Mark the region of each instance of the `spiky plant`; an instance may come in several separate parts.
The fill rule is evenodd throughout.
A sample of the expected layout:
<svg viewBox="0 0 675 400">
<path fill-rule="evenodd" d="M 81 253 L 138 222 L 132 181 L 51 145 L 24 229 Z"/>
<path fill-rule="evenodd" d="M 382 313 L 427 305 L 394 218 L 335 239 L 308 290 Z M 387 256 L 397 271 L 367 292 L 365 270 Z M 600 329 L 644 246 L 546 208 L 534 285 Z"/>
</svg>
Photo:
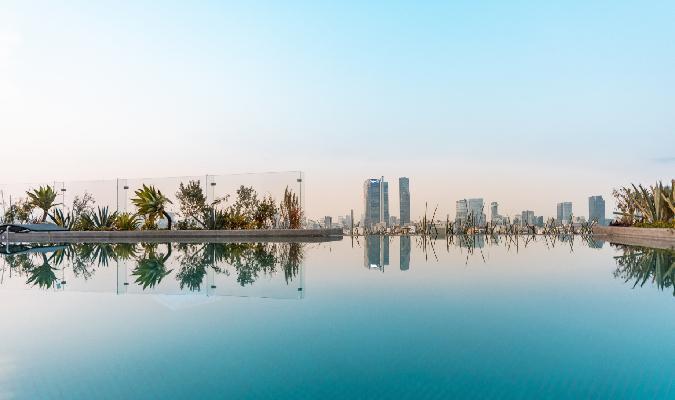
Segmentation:
<svg viewBox="0 0 675 400">
<path fill-rule="evenodd" d="M 282 220 L 288 229 L 300 229 L 303 213 L 298 196 L 287 187 L 285 188 L 284 196 L 279 208 Z"/>
<path fill-rule="evenodd" d="M 139 215 L 144 216 L 146 220 L 145 227 L 151 227 L 156 224 L 156 220 L 164 216 L 168 222 L 167 229 L 171 230 L 172 226 L 172 221 L 171 217 L 166 210 L 166 206 L 173 203 L 157 189 L 153 186 L 146 186 L 144 183 L 142 188 L 135 191 L 136 197 L 131 199 L 132 203 L 136 206 Z"/>
<path fill-rule="evenodd" d="M 28 203 L 34 208 L 42 210 L 43 214 L 40 221 L 45 223 L 49 211 L 52 207 L 56 205 L 55 202 L 57 195 L 55 191 L 52 186 L 46 185 L 48 186 L 41 186 L 37 189 L 34 189 L 31 191 L 26 192 L 28 199 Z"/>
<path fill-rule="evenodd" d="M 121 213 L 116 216 L 114 223 L 114 228 L 119 231 L 130 231 L 137 230 L 140 226 L 140 221 L 138 217 L 134 214 L 129 213 Z"/>
<path fill-rule="evenodd" d="M 110 213 L 108 206 L 102 208 L 98 207 L 96 213 L 92 214 L 94 227 L 98 230 L 109 230 L 113 229 L 117 216 L 117 211 Z"/>
<path fill-rule="evenodd" d="M 57 225 L 70 230 L 74 227 L 75 220 L 70 212 L 65 213 L 60 209 L 56 208 L 52 214 L 49 214 L 50 219 Z"/>
</svg>

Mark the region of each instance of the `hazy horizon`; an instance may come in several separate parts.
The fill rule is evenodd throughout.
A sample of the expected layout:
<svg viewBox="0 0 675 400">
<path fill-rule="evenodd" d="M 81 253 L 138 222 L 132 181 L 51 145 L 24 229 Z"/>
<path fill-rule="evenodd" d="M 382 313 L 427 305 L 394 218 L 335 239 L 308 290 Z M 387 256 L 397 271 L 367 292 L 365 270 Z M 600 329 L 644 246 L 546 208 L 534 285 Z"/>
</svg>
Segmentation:
<svg viewBox="0 0 675 400">
<path fill-rule="evenodd" d="M 607 202 L 607 216 L 612 210 L 611 188 L 633 183 L 652 184 L 657 180 L 670 181 L 675 170 L 675 121 L 671 112 L 675 101 L 674 2 L 568 2 L 561 4 L 483 2 L 363 4 L 359 2 L 230 3 L 166 4 L 123 2 L 108 6 L 103 4 L 3 1 L 0 5 L 0 132 L 3 148 L 1 183 L 153 177 L 297 170 L 305 172 L 307 215 L 311 218 L 345 215 L 353 208 L 357 217 L 361 216 L 363 180 L 383 176 L 390 184 L 390 214 L 398 215 L 398 176 L 410 177 L 412 219 L 420 218 L 427 201 L 430 214 L 438 203 L 438 215 L 454 217 L 456 200 L 477 197 L 499 202 L 501 214 L 511 215 L 527 209 L 538 215 L 554 216 L 557 201 L 573 201 L 575 215 L 588 215 L 588 196 L 601 194 Z"/>
</svg>

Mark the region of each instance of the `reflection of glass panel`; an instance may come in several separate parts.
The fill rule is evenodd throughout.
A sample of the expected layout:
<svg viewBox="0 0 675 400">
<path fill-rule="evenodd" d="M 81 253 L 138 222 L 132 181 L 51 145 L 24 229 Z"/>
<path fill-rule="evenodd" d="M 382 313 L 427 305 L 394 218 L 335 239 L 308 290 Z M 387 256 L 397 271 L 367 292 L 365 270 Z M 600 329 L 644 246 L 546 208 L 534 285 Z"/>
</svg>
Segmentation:
<svg viewBox="0 0 675 400">
<path fill-rule="evenodd" d="M 246 296 L 280 298 L 302 298 L 304 290 L 303 258 L 303 245 L 298 243 L 261 243 L 127 244 L 89 243 L 59 246 L 42 246 L 12 245 L 0 258 L 5 271 L 9 267 L 7 276 L 1 275 L 2 283 L 10 283 L 12 287 L 29 287 L 60 290 L 169 295 L 190 294 L 205 296 Z"/>
</svg>

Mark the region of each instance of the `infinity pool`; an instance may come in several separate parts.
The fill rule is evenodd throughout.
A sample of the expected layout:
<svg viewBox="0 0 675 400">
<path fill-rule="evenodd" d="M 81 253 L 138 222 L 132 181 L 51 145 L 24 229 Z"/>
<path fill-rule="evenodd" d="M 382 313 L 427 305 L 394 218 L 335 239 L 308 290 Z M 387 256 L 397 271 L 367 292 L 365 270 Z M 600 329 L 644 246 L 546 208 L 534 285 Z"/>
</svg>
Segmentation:
<svg viewBox="0 0 675 400">
<path fill-rule="evenodd" d="M 599 398 L 675 399 L 675 252 L 615 245 L 596 241 L 539 237 L 531 240 L 481 237 L 426 241 L 405 237 L 371 237 L 325 243 L 157 244 L 104 244 L 5 246 L 0 260 L 0 399 L 221 399 L 298 399 Z"/>
</svg>

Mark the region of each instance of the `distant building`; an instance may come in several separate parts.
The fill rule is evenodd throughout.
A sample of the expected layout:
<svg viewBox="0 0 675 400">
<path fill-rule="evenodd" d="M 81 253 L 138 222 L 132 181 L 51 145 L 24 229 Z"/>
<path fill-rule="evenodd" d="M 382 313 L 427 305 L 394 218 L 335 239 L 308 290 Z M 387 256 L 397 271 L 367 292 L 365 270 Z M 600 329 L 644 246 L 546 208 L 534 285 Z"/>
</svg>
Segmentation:
<svg viewBox="0 0 675 400">
<path fill-rule="evenodd" d="M 468 205 L 467 200 L 463 199 L 464 200 L 458 200 L 456 203 L 456 212 L 455 221 L 458 222 L 465 222 L 468 216 Z"/>
<path fill-rule="evenodd" d="M 572 215 L 572 202 L 562 202 L 557 204 L 557 223 L 571 223 Z"/>
<path fill-rule="evenodd" d="M 589 222 L 595 222 L 600 225 L 605 225 L 605 202 L 602 196 L 598 195 L 589 197 Z"/>
<path fill-rule="evenodd" d="M 324 227 L 327 228 L 332 228 L 332 217 L 330 216 L 325 216 L 324 219 Z"/>
<path fill-rule="evenodd" d="M 484 200 L 481 198 L 475 198 L 473 199 L 469 199 L 467 204 L 468 208 L 469 218 L 473 218 L 474 223 L 477 225 L 484 225 L 486 220 L 484 212 Z"/>
<path fill-rule="evenodd" d="M 401 226 L 405 226 L 410 224 L 410 199 L 409 178 L 405 177 L 399 177 L 399 195 L 400 213 L 399 218 Z"/>
<path fill-rule="evenodd" d="M 493 222 L 497 222 L 500 218 L 498 211 L 498 203 L 496 202 L 492 202 L 491 205 L 491 221 Z"/>
<path fill-rule="evenodd" d="M 535 225 L 539 227 L 543 227 L 544 225 L 544 217 L 542 216 L 537 216 L 536 219 L 536 223 Z"/>
<path fill-rule="evenodd" d="M 379 224 L 386 225 L 389 219 L 389 210 L 388 183 L 382 178 L 380 179 L 369 179 L 364 182 L 364 213 L 363 222 L 364 226 L 369 228 Z"/>
<path fill-rule="evenodd" d="M 389 219 L 389 226 L 395 226 L 399 225 L 399 221 L 397 217 L 393 215 L 391 215 Z"/>
<path fill-rule="evenodd" d="M 524 211 L 522 211 L 520 220 L 522 225 L 526 225 L 531 226 L 536 224 L 536 218 L 534 214 L 534 211 L 528 210 Z"/>
</svg>

